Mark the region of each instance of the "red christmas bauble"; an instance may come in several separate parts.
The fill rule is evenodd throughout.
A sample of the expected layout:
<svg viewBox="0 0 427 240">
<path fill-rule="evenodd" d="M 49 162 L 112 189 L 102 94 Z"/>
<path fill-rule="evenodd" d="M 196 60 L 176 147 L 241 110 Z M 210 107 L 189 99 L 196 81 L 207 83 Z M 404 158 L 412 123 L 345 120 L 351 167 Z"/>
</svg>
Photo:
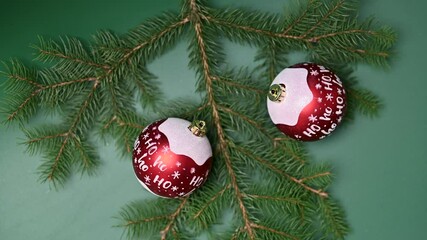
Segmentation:
<svg viewBox="0 0 427 240">
<path fill-rule="evenodd" d="M 203 121 L 190 122 L 179 118 L 168 118 L 157 121 L 146 127 L 135 141 L 133 153 L 133 165 L 136 176 L 142 186 L 155 195 L 167 198 L 173 198 L 186 196 L 202 185 L 206 180 L 212 165 L 212 150 L 208 139 L 204 134 L 204 129 L 205 125 Z"/>
<path fill-rule="evenodd" d="M 334 131 L 341 121 L 346 109 L 346 93 L 342 83 L 339 78 L 330 70 L 320 65 L 312 63 L 300 63 L 285 69 L 277 75 L 272 84 L 268 95 L 267 104 L 269 114 L 272 121 L 283 133 L 292 138 L 304 141 L 313 141 L 324 138 Z"/>
</svg>

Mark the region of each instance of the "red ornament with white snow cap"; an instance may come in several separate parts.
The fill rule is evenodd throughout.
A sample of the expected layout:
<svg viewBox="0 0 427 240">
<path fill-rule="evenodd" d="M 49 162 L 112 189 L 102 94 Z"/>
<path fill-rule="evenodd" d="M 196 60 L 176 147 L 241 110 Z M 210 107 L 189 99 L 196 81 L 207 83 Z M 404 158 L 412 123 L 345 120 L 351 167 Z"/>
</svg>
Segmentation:
<svg viewBox="0 0 427 240">
<path fill-rule="evenodd" d="M 205 122 L 199 121 L 190 122 L 179 118 L 166 118 L 153 123 L 146 127 L 135 141 L 133 153 L 133 165 L 136 176 L 142 186 L 155 195 L 167 198 L 172 198 L 183 197 L 189 194 L 201 186 L 206 180 L 212 165 L 212 150 L 209 141 L 205 135 Z"/>
<path fill-rule="evenodd" d="M 325 137 L 332 133 L 341 122 L 346 110 L 346 93 L 342 83 L 339 78 L 330 70 L 320 65 L 312 63 L 300 63 L 285 69 L 277 75 L 272 84 L 268 93 L 267 106 L 270 117 L 273 122 L 283 133 L 292 138 L 303 141 L 314 141 Z"/>
</svg>

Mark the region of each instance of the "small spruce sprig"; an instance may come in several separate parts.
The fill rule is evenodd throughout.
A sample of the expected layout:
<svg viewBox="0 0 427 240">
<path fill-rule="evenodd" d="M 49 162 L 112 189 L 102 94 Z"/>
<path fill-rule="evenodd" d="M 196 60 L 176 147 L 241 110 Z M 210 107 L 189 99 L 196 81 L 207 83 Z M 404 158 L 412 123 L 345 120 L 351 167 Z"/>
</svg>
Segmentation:
<svg viewBox="0 0 427 240">
<path fill-rule="evenodd" d="M 282 16 L 241 9 L 214 9 L 202 0 L 184 0 L 181 13 L 167 13 L 146 22 L 121 36 L 109 31 L 99 31 L 88 45 L 75 38 L 65 37 L 58 40 L 41 39 L 36 47 L 38 60 L 50 66 L 36 68 L 28 67 L 15 59 L 6 64 L 4 87 L 7 95 L 2 100 L 2 109 L 7 114 L 6 123 L 18 122 L 24 126 L 40 109 L 57 112 L 63 117 L 60 124 L 24 130 L 27 137 L 26 144 L 30 153 L 43 153 L 44 159 L 39 169 L 41 182 L 47 181 L 56 187 L 64 184 L 73 171 L 90 174 L 97 170 L 100 160 L 90 135 L 95 131 L 115 138 L 119 149 L 128 157 L 133 149 L 133 141 L 147 123 L 146 119 L 136 113 L 136 106 L 150 107 L 159 102 L 160 93 L 154 76 L 145 66 L 170 48 L 181 38 L 188 39 L 189 67 L 195 70 L 197 90 L 204 95 L 202 103 L 168 102 L 169 109 L 162 109 L 163 116 L 179 116 L 189 119 L 205 119 L 211 130 L 208 136 L 213 146 L 215 159 L 213 169 L 209 179 L 203 187 L 188 197 L 174 200 L 157 199 L 136 201 L 123 207 L 118 216 L 119 226 L 123 227 L 128 238 L 193 239 L 206 231 L 212 239 L 344 239 L 349 229 L 342 209 L 327 191 L 332 179 L 331 168 L 324 164 L 312 164 L 303 145 L 283 135 L 270 123 L 264 102 L 267 88 L 278 72 L 288 65 L 287 54 L 291 51 L 304 51 L 311 61 L 326 65 L 334 70 L 344 82 L 348 93 L 349 110 L 346 119 L 351 120 L 356 112 L 370 116 L 377 114 L 381 105 L 379 99 L 368 90 L 360 88 L 352 75 L 351 63 L 366 63 L 378 66 L 386 66 L 396 36 L 389 27 L 378 27 L 373 20 L 358 21 L 356 1 L 334 0 L 318 0 L 298 1 Z M 223 37 L 235 42 L 252 46 L 259 50 L 255 60 L 260 64 L 252 71 L 226 68 L 226 58 L 220 43 Z"/>
</svg>

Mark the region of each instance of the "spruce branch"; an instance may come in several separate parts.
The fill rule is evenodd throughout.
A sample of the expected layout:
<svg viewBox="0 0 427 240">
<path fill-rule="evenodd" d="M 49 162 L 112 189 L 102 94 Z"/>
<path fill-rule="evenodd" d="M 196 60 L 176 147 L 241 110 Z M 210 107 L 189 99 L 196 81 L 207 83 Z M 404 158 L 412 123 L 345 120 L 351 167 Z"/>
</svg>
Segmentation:
<svg viewBox="0 0 427 240">
<path fill-rule="evenodd" d="M 67 175 L 60 172 L 62 163 L 67 161 L 71 163 L 71 159 L 67 151 L 73 151 L 70 149 L 71 143 L 69 142 L 74 141 L 78 142 L 76 134 L 79 134 L 79 124 L 84 116 L 84 114 L 88 109 L 91 102 L 94 98 L 100 81 L 96 81 L 93 85 L 91 90 L 73 118 L 72 122 L 67 131 L 68 132 L 63 133 L 64 137 L 57 152 L 53 161 L 47 162 L 42 166 L 41 170 L 41 176 L 42 182 L 46 181 L 50 181 L 54 184 L 58 183 L 62 184 L 65 179 L 64 179 Z M 81 152 L 82 148 L 77 148 Z"/>
<path fill-rule="evenodd" d="M 274 41 L 270 40 L 259 49 L 256 58 L 255 56 L 255 61 L 261 62 L 256 69 L 262 72 L 265 72 L 265 75 L 263 79 L 265 79 L 269 82 L 272 81 L 283 67 L 289 65 L 285 55 L 288 53 L 288 49 L 283 47 L 278 46 Z"/>
<path fill-rule="evenodd" d="M 188 197 L 183 198 L 183 199 L 181 203 L 176 209 L 169 217 L 168 215 L 169 221 L 165 227 L 165 228 L 160 231 L 161 235 L 161 240 L 165 240 L 167 236 L 171 231 L 174 236 L 175 239 L 176 234 L 176 230 L 173 229 L 173 226 L 176 220 L 177 220 L 177 216 L 180 214 L 186 203 L 188 199 Z"/>
<path fill-rule="evenodd" d="M 91 142 L 90 133 L 95 129 L 103 137 L 112 136 L 126 157 L 132 152 L 134 139 L 147 123 L 146 118 L 136 113 L 135 96 L 144 109 L 156 106 L 161 92 L 156 83 L 158 79 L 147 69 L 147 64 L 172 47 L 184 34 L 189 41 L 189 67 L 195 70 L 197 91 L 203 96 L 200 103 L 177 100 L 158 112 L 162 117 L 179 116 L 189 119 L 204 119 L 212 131 L 208 135 L 214 150 L 214 165 L 208 180 L 201 189 L 190 196 L 176 200 L 160 199 L 134 202 L 121 209 L 118 219 L 128 238 L 193 239 L 205 231 L 213 232 L 212 239 L 316 239 L 343 239 L 349 231 L 343 210 L 327 190 L 332 180 L 331 166 L 323 164 L 312 164 L 303 144 L 279 133 L 270 122 L 263 102 L 266 97 L 266 89 L 281 69 L 289 65 L 287 54 L 292 51 L 304 51 L 312 61 L 332 68 L 343 81 L 347 91 L 349 111 L 346 118 L 350 120 L 355 112 L 370 116 L 377 115 L 382 102 L 373 93 L 358 86 L 347 63 L 367 62 L 374 65 L 385 66 L 396 37 L 390 28 L 377 26 L 372 19 L 358 22 L 355 1 L 334 0 L 328 1 L 316 0 L 300 1 L 295 9 L 284 16 L 239 9 L 212 9 L 205 1 L 185 0 L 180 13 L 167 13 L 152 19 L 122 35 L 107 31 L 99 31 L 88 45 L 73 37 L 63 37 L 58 40 L 46 40 L 40 37 L 39 44 L 34 47 L 38 53 L 37 60 L 49 64 L 46 68 L 29 68 L 17 61 L 11 61 L 7 66 L 5 87 L 7 95 L 1 109 L 8 114 L 5 122 L 26 122 L 41 108 L 58 109 L 63 116 L 61 124 L 24 130 L 27 137 L 26 144 L 30 153 L 44 153 L 45 159 L 39 167 L 41 181 L 50 181 L 55 186 L 63 184 L 74 169 L 89 175 L 94 173 L 101 161 Z M 219 43 L 223 36 L 233 41 L 250 45 L 258 49 L 255 59 L 259 64 L 253 71 L 227 68 L 225 55 Z M 227 211 L 233 214 L 224 232 L 216 232 L 214 225 L 221 223 Z"/>
<path fill-rule="evenodd" d="M 88 78 L 84 78 L 72 80 L 55 84 L 47 85 L 45 85 L 37 84 L 37 88 L 33 90 L 29 96 L 11 113 L 7 116 L 7 121 L 13 121 L 17 116 L 21 112 L 29 105 L 31 101 L 39 95 L 42 91 L 64 87 L 68 85 L 79 83 L 95 81 L 97 81 L 97 78 L 89 77 Z M 10 78 L 16 78 L 14 79 L 22 80 L 22 78 L 19 78 L 15 76 Z M 35 85 L 35 83 L 30 83 L 34 85 Z M 27 82 L 31 80 L 26 80 Z"/>
<path fill-rule="evenodd" d="M 297 204 L 301 204 L 302 203 L 300 199 L 285 197 L 277 197 L 266 195 L 247 194 L 246 194 L 247 197 L 257 199 L 262 199 L 278 201 L 284 201 L 293 203 Z"/>
<path fill-rule="evenodd" d="M 39 36 L 39 45 L 32 45 L 38 52 L 37 60 L 44 62 L 56 62 L 56 66 L 65 71 L 72 71 L 81 70 L 81 68 L 89 67 L 91 71 L 94 68 L 101 69 L 107 71 L 111 68 L 109 65 L 100 64 L 93 60 L 93 58 L 86 49 L 81 41 L 76 38 L 68 37 L 60 38 L 58 42 L 51 40 L 46 40 L 41 36 Z"/>
<path fill-rule="evenodd" d="M 253 223 L 251 223 L 251 225 L 253 228 L 263 230 L 274 234 L 277 235 L 284 237 L 288 239 L 296 240 L 300 238 L 298 238 L 287 233 L 282 231 L 271 228 L 266 226 Z"/>
<path fill-rule="evenodd" d="M 288 33 L 292 30 L 298 25 L 305 19 L 306 19 L 306 16 L 310 15 L 314 10 L 316 8 L 320 6 L 319 1 L 313 0 L 309 0 L 301 3 L 306 5 L 295 11 L 300 11 L 300 13 L 295 16 L 295 14 L 294 13 L 293 20 L 290 19 L 288 22 L 288 26 L 286 28 L 283 32 L 283 34 L 287 34 Z M 293 13 L 288 13 L 291 14 Z"/>
<path fill-rule="evenodd" d="M 219 109 L 223 112 L 228 113 L 237 117 L 241 119 L 251 125 L 262 134 L 258 136 L 263 136 L 269 139 L 274 146 L 278 148 L 278 144 L 281 148 L 285 149 L 290 158 L 297 160 L 300 164 L 304 164 L 306 160 L 305 159 L 304 153 L 299 151 L 300 146 L 298 146 L 298 143 L 288 137 L 272 138 L 272 132 L 267 129 L 259 122 L 258 122 L 251 117 L 244 114 L 242 112 L 238 112 L 230 108 L 219 105 Z M 288 143 L 291 142 L 291 144 L 280 144 L 280 140 L 284 140 Z"/>
<path fill-rule="evenodd" d="M 354 107 L 357 111 L 364 115 L 372 117 L 377 116 L 382 107 L 382 104 L 380 99 L 370 91 L 366 89 L 360 88 L 350 88 L 348 92 L 350 102 L 349 104 Z"/>
<path fill-rule="evenodd" d="M 321 197 L 328 197 L 328 193 L 325 192 L 321 190 L 314 189 L 307 185 L 303 183 L 303 181 L 292 176 L 278 168 L 268 161 L 253 154 L 248 150 L 241 147 L 235 146 L 233 147 L 238 151 L 239 151 L 251 159 L 258 162 L 262 165 L 281 175 L 304 188 L 309 191 L 314 193 L 320 196 Z"/>
<path fill-rule="evenodd" d="M 200 16 L 199 10 L 195 0 L 190 0 L 190 6 L 191 14 L 196 21 L 194 24 L 195 37 L 198 45 L 197 47 L 199 52 L 202 68 L 202 72 L 201 74 L 204 79 L 207 96 L 207 101 L 211 109 L 214 125 L 215 125 L 218 139 L 218 145 L 220 149 L 223 149 L 223 156 L 230 178 L 231 185 L 236 195 L 237 201 L 243 217 L 245 227 L 245 231 L 247 231 L 250 239 L 254 239 L 255 237 L 248 214 L 248 212 L 243 202 L 243 197 L 237 182 L 235 173 L 233 169 L 225 135 L 224 132 L 219 114 L 219 110 L 216 102 L 214 98 L 212 83 L 214 79 L 209 62 L 204 38 L 202 25 L 198 17 L 194 16 Z"/>
<path fill-rule="evenodd" d="M 349 230 L 344 218 L 344 214 L 342 210 L 339 206 L 334 200 L 330 199 L 320 199 L 318 203 L 319 207 L 317 211 L 320 217 L 320 221 L 322 228 L 322 237 L 325 239 L 344 239 L 347 234 L 348 234 Z"/>
<path fill-rule="evenodd" d="M 200 207 L 198 208 L 200 208 L 193 217 L 195 219 L 201 216 L 201 215 L 209 205 L 210 205 L 220 197 L 229 189 L 231 188 L 231 184 L 227 184 L 224 188 L 221 189 L 213 196 L 203 205 Z"/>
<path fill-rule="evenodd" d="M 300 179 L 299 178 L 299 182 L 303 183 L 304 182 L 313 180 L 321 177 L 330 176 L 331 174 L 332 173 L 328 171 L 326 172 L 318 173 L 314 175 L 305 177 Z"/>
<path fill-rule="evenodd" d="M 376 30 L 371 30 L 372 20 L 360 23 L 353 20 L 354 17 L 355 5 L 353 1 L 337 0 L 326 2 L 318 0 L 308 2 L 300 16 L 294 16 L 290 15 L 285 21 L 285 25 L 281 28 L 276 24 L 265 24 L 280 22 L 274 17 L 270 16 L 255 12 L 256 13 L 237 10 L 231 11 L 215 11 L 208 19 L 219 32 L 225 33 L 228 38 L 235 41 L 243 42 L 261 47 L 272 40 L 281 47 L 303 50 L 309 49 L 314 56 L 325 59 L 334 57 L 347 62 L 366 61 L 373 64 L 382 65 L 386 64 L 386 60 L 389 56 L 388 50 L 394 41 L 395 37 L 393 32 L 389 28 L 384 28 Z M 369 45 L 369 49 L 364 47 Z M 287 30 L 282 31 L 283 27 Z M 278 26 L 275 28 L 270 26 Z"/>
<path fill-rule="evenodd" d="M 132 67 L 136 73 L 141 73 L 138 60 L 130 59 L 142 51 L 151 50 L 154 43 L 158 47 L 162 48 L 158 41 L 165 43 L 172 41 L 170 34 L 179 34 L 179 27 L 189 21 L 184 19 L 166 26 L 162 29 L 155 29 L 156 33 L 143 42 L 136 45 L 121 54 L 114 64 L 110 64 L 109 59 L 103 59 L 91 54 L 83 48 L 83 43 L 74 38 L 64 38 L 57 42 L 51 40 L 46 41 L 40 37 L 40 45 L 35 47 L 39 52 L 38 60 L 46 62 L 56 61 L 51 70 L 34 71 L 26 68 L 21 64 L 15 61 L 10 64 L 8 76 L 11 83 L 8 89 L 22 93 L 18 96 L 19 104 L 10 95 L 8 103 L 15 103 L 3 108 L 10 109 L 7 121 L 18 120 L 25 120 L 35 113 L 38 104 L 51 104 L 56 108 L 61 102 L 52 102 L 63 94 L 56 89 L 64 89 L 65 93 L 71 96 L 77 95 L 81 98 L 80 105 L 72 104 L 66 107 L 70 115 L 64 119 L 69 124 L 65 131 L 45 136 L 41 136 L 36 139 L 29 139 L 28 143 L 41 142 L 54 137 L 62 139 L 55 147 L 55 153 L 49 150 L 46 161 L 40 167 L 41 181 L 50 181 L 55 186 L 63 184 L 69 174 L 74 155 L 69 153 L 76 147 L 76 152 L 80 152 L 82 161 L 87 163 L 88 153 L 82 152 L 87 149 L 80 145 L 78 139 L 83 139 L 89 130 L 95 126 L 93 119 L 100 113 L 104 118 L 107 114 L 122 127 L 127 124 L 131 128 L 138 126 L 137 121 L 128 121 L 126 112 L 133 112 L 134 108 L 124 107 L 127 103 L 132 102 L 132 98 L 119 98 L 115 96 L 124 96 L 124 94 L 115 92 L 125 88 L 123 83 L 116 80 L 120 77 L 124 77 L 123 66 Z M 126 151 L 130 152 L 135 132 L 128 128 L 120 136 L 126 141 Z M 142 92 L 143 88 L 151 89 L 138 79 L 134 82 Z M 26 82 L 24 86 L 15 84 L 16 81 Z M 69 86 L 81 84 L 78 90 Z M 102 108 L 109 105 L 113 106 L 109 109 Z M 95 157 L 92 162 L 99 162 Z M 93 70 L 98 67 L 101 71 Z M 132 74 L 126 73 L 127 78 Z M 78 79 L 71 79 L 77 75 Z M 142 120 L 134 117 L 133 120 Z"/>
<path fill-rule="evenodd" d="M 118 218 L 124 220 L 124 222 L 117 226 L 125 228 L 124 229 L 129 238 L 134 238 L 142 236 L 143 231 L 147 237 L 155 236 L 161 239 L 169 239 L 177 234 L 176 231 L 176 222 L 179 215 L 183 209 L 186 203 L 188 198 L 182 198 L 184 199 L 173 201 L 173 202 L 165 200 L 157 201 L 143 201 L 131 203 L 123 208 Z"/>
</svg>

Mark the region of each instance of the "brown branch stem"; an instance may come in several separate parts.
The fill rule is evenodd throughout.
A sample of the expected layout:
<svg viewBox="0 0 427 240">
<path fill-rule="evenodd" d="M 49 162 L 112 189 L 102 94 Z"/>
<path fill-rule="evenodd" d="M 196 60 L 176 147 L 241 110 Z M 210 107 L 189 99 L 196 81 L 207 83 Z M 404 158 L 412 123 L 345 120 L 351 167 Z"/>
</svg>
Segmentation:
<svg viewBox="0 0 427 240">
<path fill-rule="evenodd" d="M 304 206 L 300 200 L 295 198 L 285 197 L 277 197 L 261 195 L 248 194 L 247 196 L 251 198 L 263 199 L 275 201 L 285 201 L 290 202 L 295 204 L 300 207 L 299 211 L 301 219 L 301 222 L 303 222 L 305 217 L 304 210 Z"/>
<path fill-rule="evenodd" d="M 38 88 L 33 91 L 18 107 L 15 111 L 8 116 L 7 120 L 10 121 L 15 118 L 18 113 L 29 103 L 31 99 L 38 95 L 41 91 L 48 89 L 51 89 L 60 87 L 76 83 L 92 81 L 96 81 L 98 79 L 96 78 L 81 78 L 83 79 L 72 80 L 55 84 L 47 85 L 42 85 L 34 82 L 31 84 L 37 84 Z M 22 80 L 24 79 L 26 78 L 22 78 Z M 24 80 L 27 81 L 29 80 Z"/>
<path fill-rule="evenodd" d="M 92 88 L 92 90 L 88 95 L 81 108 L 80 108 L 78 113 L 71 126 L 66 134 L 65 139 L 64 139 L 57 155 L 56 156 L 53 164 L 49 174 L 47 178 L 50 180 L 54 179 L 53 178 L 54 173 L 57 169 L 60 159 L 70 136 L 73 135 L 74 137 L 74 129 L 79 121 L 82 114 L 89 104 L 89 103 L 93 96 L 96 90 L 99 85 L 99 81 L 98 78 Z"/>
<path fill-rule="evenodd" d="M 116 118 L 116 122 L 117 122 L 119 126 L 128 126 L 134 128 L 140 129 L 144 129 L 144 126 L 138 124 L 126 122 L 118 118 Z"/>
<path fill-rule="evenodd" d="M 22 81 L 24 81 L 30 83 L 30 84 L 35 86 L 39 88 L 43 87 L 43 85 L 34 81 L 35 80 L 32 80 L 26 77 L 24 77 L 17 75 L 8 75 L 8 78 L 15 79 Z"/>
<path fill-rule="evenodd" d="M 343 48 L 346 50 L 357 53 L 364 55 L 374 55 L 382 57 L 389 57 L 389 54 L 386 52 L 371 52 L 364 49 L 359 49 L 353 48 L 347 47 L 349 48 Z"/>
<path fill-rule="evenodd" d="M 147 218 L 139 220 L 134 221 L 128 220 L 126 224 L 120 225 L 118 226 L 127 227 L 131 225 L 134 225 L 143 223 L 150 222 L 154 221 L 168 218 L 170 216 L 157 216 L 155 217 Z"/>
<path fill-rule="evenodd" d="M 340 7 L 344 4 L 344 0 L 340 0 L 325 16 L 321 19 L 311 28 L 308 31 L 301 35 L 302 38 L 306 38 L 308 35 L 309 34 L 320 26 L 322 23 L 324 21 L 330 16 Z"/>
<path fill-rule="evenodd" d="M 233 109 L 222 106 L 219 106 L 219 107 L 222 111 L 227 112 L 233 115 L 237 116 L 243 120 L 247 122 L 253 126 L 258 129 L 269 139 L 275 144 L 277 138 L 271 138 L 271 137 L 267 130 L 263 127 L 257 122 L 253 120 L 247 116 L 234 110 Z M 289 147 L 284 145 L 283 147 L 289 150 L 288 153 L 290 153 L 294 159 L 298 160 L 301 164 L 305 164 L 305 160 L 300 157 L 293 152 Z"/>
<path fill-rule="evenodd" d="M 201 57 L 203 68 L 203 73 L 205 80 L 206 92 L 207 90 L 208 104 L 211 106 L 212 112 L 213 121 L 217 131 L 219 148 L 222 150 L 227 169 L 230 176 L 230 181 L 236 195 L 237 201 L 243 217 L 245 228 L 251 240 L 255 239 L 255 235 L 250 224 L 250 220 L 248 214 L 248 212 L 243 202 L 243 197 L 237 182 L 236 175 L 233 169 L 224 131 L 222 127 L 221 121 L 218 110 L 218 107 L 214 99 L 213 87 L 212 86 L 213 78 L 208 61 L 208 56 L 207 56 L 205 43 L 203 37 L 203 33 L 200 21 L 200 18 L 196 17 L 197 18 L 192 18 L 194 26 L 197 42 Z M 191 0 L 190 2 L 191 12 L 192 16 L 200 16 L 199 10 L 196 3 L 196 0 Z"/>
<path fill-rule="evenodd" d="M 111 125 L 112 123 L 116 121 L 117 117 L 115 114 L 103 127 L 103 129 L 108 129 Z"/>
<path fill-rule="evenodd" d="M 297 18 L 293 23 L 289 25 L 287 29 L 282 33 L 285 34 L 286 34 L 296 26 L 306 15 L 308 11 L 308 10 L 313 3 L 313 0 L 310 0 L 307 4 L 307 5 L 304 11 L 300 16 L 299 18 L 298 16 L 298 20 Z"/>
<path fill-rule="evenodd" d="M 53 52 L 44 50 L 40 48 L 38 48 L 39 52 L 43 54 L 55 57 L 73 61 L 77 63 L 82 63 L 91 66 L 106 70 L 109 70 L 110 66 L 106 65 L 102 65 L 94 62 L 92 61 L 84 60 L 77 58 L 71 57 L 58 52 Z"/>
<path fill-rule="evenodd" d="M 35 90 L 37 91 L 32 92 L 29 97 L 26 98 L 18 107 L 15 111 L 8 116 L 7 121 L 10 121 L 14 119 L 20 110 L 22 110 L 25 106 L 26 105 L 29 103 L 32 98 L 36 96 L 39 92 L 39 91 Z"/>
<path fill-rule="evenodd" d="M 213 77 L 213 79 L 221 82 L 227 85 L 236 87 L 245 89 L 251 91 L 255 92 L 259 95 L 266 95 L 266 92 L 263 90 L 256 88 L 250 87 L 246 85 L 240 84 L 236 82 L 229 81 L 218 77 Z"/>
<path fill-rule="evenodd" d="M 299 199 L 287 197 L 276 197 L 265 195 L 247 194 L 246 195 L 247 197 L 259 199 L 263 199 L 277 201 L 284 201 L 293 203 L 299 205 L 301 204 L 301 201 Z"/>
<path fill-rule="evenodd" d="M 277 37 L 282 38 L 289 39 L 293 39 L 300 40 L 305 38 L 301 36 L 299 36 L 291 35 L 283 33 L 279 33 L 261 29 L 255 28 L 250 26 L 246 26 L 228 22 L 224 21 L 220 19 L 214 18 L 210 16 L 206 16 L 207 20 L 221 25 L 225 25 L 230 27 L 233 28 L 243 30 L 247 32 L 254 32 L 258 34 L 267 36 L 273 38 Z"/>
<path fill-rule="evenodd" d="M 58 153 L 55 158 L 54 163 L 52 166 L 52 168 L 47 178 L 48 180 L 52 180 L 53 179 L 53 175 L 57 168 L 59 163 L 60 156 L 61 156 L 66 145 L 68 140 L 68 136 L 70 136 L 67 134 L 60 148 Z"/>
<path fill-rule="evenodd" d="M 353 29 L 349 30 L 337 32 L 326 34 L 321 35 L 317 36 L 307 39 L 307 41 L 312 42 L 316 42 L 322 39 L 332 37 L 339 36 L 337 35 L 349 34 L 366 33 L 370 35 L 375 35 L 376 33 L 376 32 L 368 30 L 358 29 Z"/>
<path fill-rule="evenodd" d="M 85 169 L 88 169 L 90 164 L 89 163 L 90 161 L 87 154 L 86 154 L 80 141 L 77 140 L 79 139 L 74 138 L 74 143 L 75 141 L 76 146 L 80 153 L 84 163 Z"/>
<path fill-rule="evenodd" d="M 161 236 L 161 240 L 166 240 L 168 232 L 170 231 L 172 227 L 174 222 L 175 222 L 176 218 L 179 214 L 185 205 L 188 199 L 188 197 L 184 197 L 186 198 L 183 198 L 181 204 L 177 207 L 176 211 L 169 216 L 167 217 L 171 220 L 169 222 L 164 229 L 160 232 Z"/>
<path fill-rule="evenodd" d="M 201 214 L 209 205 L 210 204 L 215 201 L 218 197 L 222 196 L 222 195 L 225 191 L 231 187 L 230 183 L 217 193 L 204 204 L 200 209 L 193 217 L 193 219 L 198 218 Z"/>
<path fill-rule="evenodd" d="M 303 183 L 301 180 L 294 177 L 284 171 L 273 165 L 273 164 L 266 160 L 253 154 L 247 150 L 241 147 L 237 146 L 233 146 L 236 150 L 255 160 L 275 172 L 285 177 L 309 191 L 318 195 L 321 197 L 328 197 L 328 193 L 325 192 L 321 190 L 315 189 Z"/>
<path fill-rule="evenodd" d="M 60 133 L 62 134 L 51 135 L 38 138 L 32 139 L 26 142 L 27 144 L 31 144 L 35 142 L 42 141 L 48 139 L 59 137 L 65 137 L 69 134 L 67 133 Z"/>
<path fill-rule="evenodd" d="M 120 64 L 128 59 L 129 57 L 140 49 L 151 43 L 156 41 L 156 40 L 164 35 L 170 31 L 175 28 L 183 25 L 189 22 L 190 21 L 188 17 L 187 17 L 178 22 L 173 24 L 159 33 L 160 34 L 155 35 L 148 40 L 136 46 L 129 51 L 119 62 L 119 64 Z"/>
<path fill-rule="evenodd" d="M 259 229 L 271 232 L 275 234 L 277 234 L 285 237 L 290 238 L 294 240 L 298 240 L 299 238 L 296 237 L 291 235 L 288 233 L 271 228 L 267 227 L 266 226 L 253 223 L 251 223 L 251 227 L 258 229 Z"/>
<path fill-rule="evenodd" d="M 314 179 L 320 177 L 327 176 L 332 174 L 332 173 L 328 171 L 326 172 L 321 173 L 306 177 L 299 179 L 302 183 L 303 182 Z"/>
<path fill-rule="evenodd" d="M 263 127 L 257 122 L 253 120 L 247 116 L 236 111 L 230 108 L 220 105 L 218 105 L 218 108 L 223 111 L 231 114 L 237 116 L 243 120 L 247 122 L 253 126 L 261 131 L 264 135 L 268 136 L 268 134 L 267 130 Z"/>
</svg>

